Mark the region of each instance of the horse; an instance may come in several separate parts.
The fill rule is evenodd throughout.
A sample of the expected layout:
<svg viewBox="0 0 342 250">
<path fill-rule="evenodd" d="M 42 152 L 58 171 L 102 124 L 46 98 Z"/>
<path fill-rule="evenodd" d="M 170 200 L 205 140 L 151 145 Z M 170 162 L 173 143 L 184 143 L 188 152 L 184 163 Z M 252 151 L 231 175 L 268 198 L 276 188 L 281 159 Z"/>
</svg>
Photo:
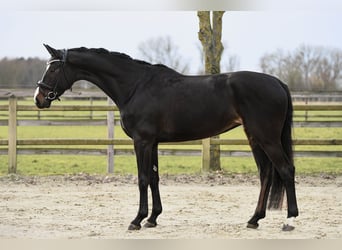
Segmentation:
<svg viewBox="0 0 342 250">
<path fill-rule="evenodd" d="M 293 108 L 288 86 L 273 76 L 257 72 L 243 71 L 210 75 L 183 75 L 162 64 L 153 64 L 132 58 L 124 53 L 112 52 L 102 48 L 97 49 L 84 47 L 59 50 L 43 44 L 52 57 L 48 60 L 46 70 L 38 82 L 34 95 L 34 102 L 39 109 L 47 108 L 78 80 L 86 80 L 96 85 L 115 102 L 120 112 L 121 125 L 125 133 L 133 140 L 138 169 L 139 207 L 137 215 L 129 225 L 128 230 L 139 230 L 144 219 L 148 217 L 148 187 L 150 187 L 152 196 L 152 213 L 143 226 L 148 227 L 157 227 L 157 218 L 162 212 L 162 205 L 159 188 L 158 144 L 164 142 L 178 142 L 206 138 L 220 134 L 242 125 L 246 134 L 258 169 L 261 187 L 256 208 L 253 215 L 247 223 L 247 227 L 255 229 L 259 226 L 258 221 L 266 217 L 266 209 L 281 209 L 285 190 L 287 201 L 287 221 L 292 221 L 298 214 L 295 186 L 295 167 L 293 161 L 292 138 L 292 122 Z M 285 232 L 295 229 L 291 222 L 282 225 Z"/>
</svg>

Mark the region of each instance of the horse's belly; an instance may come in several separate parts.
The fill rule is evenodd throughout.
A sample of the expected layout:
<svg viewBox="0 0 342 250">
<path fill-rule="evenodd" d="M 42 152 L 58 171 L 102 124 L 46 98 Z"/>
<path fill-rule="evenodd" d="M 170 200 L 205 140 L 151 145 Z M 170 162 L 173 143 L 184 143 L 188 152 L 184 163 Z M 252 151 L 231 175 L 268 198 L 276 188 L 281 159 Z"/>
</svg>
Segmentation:
<svg viewBox="0 0 342 250">
<path fill-rule="evenodd" d="M 183 141 L 201 139 L 209 137 L 220 134 L 242 124 L 241 119 L 234 115 L 226 115 L 228 114 L 217 117 L 203 117 L 196 119 L 191 116 L 178 121 L 173 121 L 169 124 L 165 124 L 164 128 L 161 132 L 160 140 L 165 142 L 167 141 L 171 142 L 176 141 Z"/>
</svg>

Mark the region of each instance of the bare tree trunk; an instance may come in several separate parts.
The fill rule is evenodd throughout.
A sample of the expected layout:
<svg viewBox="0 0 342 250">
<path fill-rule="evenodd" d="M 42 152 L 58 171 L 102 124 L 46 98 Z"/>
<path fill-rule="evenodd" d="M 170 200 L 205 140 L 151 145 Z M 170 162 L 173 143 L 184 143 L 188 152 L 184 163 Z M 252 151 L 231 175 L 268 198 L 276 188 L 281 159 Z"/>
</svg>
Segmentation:
<svg viewBox="0 0 342 250">
<path fill-rule="evenodd" d="M 222 29 L 222 18 L 225 11 L 212 11 L 212 23 L 210 17 L 210 11 L 198 11 L 199 23 L 199 29 L 198 36 L 203 48 L 205 63 L 205 74 L 216 74 L 220 73 L 220 65 L 221 57 L 223 50 L 223 45 L 221 41 Z M 209 169 L 214 171 L 221 170 L 220 157 L 220 145 L 210 145 L 210 158 Z M 218 136 L 214 138 L 220 138 Z"/>
</svg>

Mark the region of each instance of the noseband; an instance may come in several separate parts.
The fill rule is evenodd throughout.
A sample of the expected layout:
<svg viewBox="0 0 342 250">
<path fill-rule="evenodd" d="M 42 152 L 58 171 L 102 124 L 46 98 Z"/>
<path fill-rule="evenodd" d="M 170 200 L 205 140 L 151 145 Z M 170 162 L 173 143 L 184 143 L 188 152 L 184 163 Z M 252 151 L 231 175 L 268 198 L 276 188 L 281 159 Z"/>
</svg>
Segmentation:
<svg viewBox="0 0 342 250">
<path fill-rule="evenodd" d="M 41 87 L 46 89 L 49 90 L 49 91 L 45 99 L 50 101 L 59 100 L 59 96 L 57 92 L 57 89 L 59 81 L 56 81 L 56 83 L 54 87 L 52 87 L 49 85 L 43 82 L 44 77 L 47 71 L 46 71 L 42 77 L 42 78 L 37 84 L 37 85 L 40 89 Z M 47 65 L 51 65 L 52 63 L 59 62 L 60 64 L 61 69 L 63 73 L 65 81 L 68 83 L 64 68 L 64 65 L 66 62 L 68 50 L 64 49 L 63 51 L 63 55 L 62 59 L 54 59 L 47 62 Z"/>
</svg>

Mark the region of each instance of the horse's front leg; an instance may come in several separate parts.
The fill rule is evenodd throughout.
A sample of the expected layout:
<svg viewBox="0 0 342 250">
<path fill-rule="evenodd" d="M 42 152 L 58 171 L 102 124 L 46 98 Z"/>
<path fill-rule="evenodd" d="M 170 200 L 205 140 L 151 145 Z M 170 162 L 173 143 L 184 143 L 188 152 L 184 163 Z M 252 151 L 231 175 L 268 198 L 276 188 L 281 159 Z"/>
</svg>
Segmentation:
<svg viewBox="0 0 342 250">
<path fill-rule="evenodd" d="M 135 219 L 131 223 L 128 228 L 130 230 L 139 230 L 141 227 L 141 221 L 148 216 L 148 196 L 147 191 L 150 179 L 149 176 L 150 175 L 149 171 L 152 161 L 152 151 L 153 143 L 147 142 L 148 141 L 135 140 L 134 145 L 136 154 L 138 171 L 138 182 L 140 195 L 139 208 L 138 213 Z"/>
<path fill-rule="evenodd" d="M 162 211 L 162 207 L 159 190 L 159 175 L 158 170 L 159 172 L 158 165 L 158 144 L 153 145 L 152 154 L 152 165 L 149 170 L 150 172 L 150 185 L 152 196 L 153 206 L 151 215 L 144 226 L 147 227 L 155 227 L 157 224 L 156 220 L 159 215 L 160 215 Z"/>
</svg>

